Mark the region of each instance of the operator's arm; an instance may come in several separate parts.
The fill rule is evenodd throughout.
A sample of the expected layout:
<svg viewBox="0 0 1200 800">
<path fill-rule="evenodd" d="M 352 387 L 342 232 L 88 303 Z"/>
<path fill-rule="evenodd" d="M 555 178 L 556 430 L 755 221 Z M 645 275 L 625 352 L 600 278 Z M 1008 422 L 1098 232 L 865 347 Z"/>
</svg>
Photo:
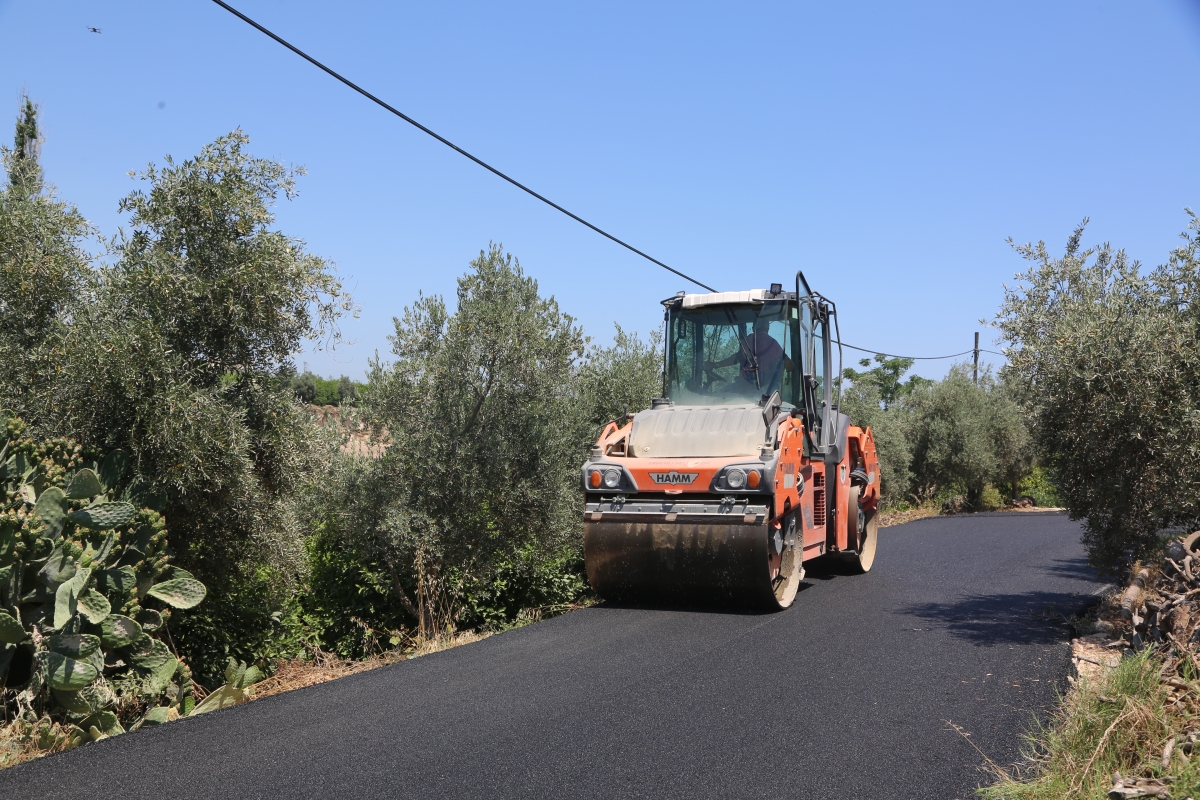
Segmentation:
<svg viewBox="0 0 1200 800">
<path fill-rule="evenodd" d="M 717 369 L 738 364 L 740 363 L 741 355 L 739 352 L 735 352 L 734 354 L 720 361 L 705 361 L 705 369 Z"/>
</svg>

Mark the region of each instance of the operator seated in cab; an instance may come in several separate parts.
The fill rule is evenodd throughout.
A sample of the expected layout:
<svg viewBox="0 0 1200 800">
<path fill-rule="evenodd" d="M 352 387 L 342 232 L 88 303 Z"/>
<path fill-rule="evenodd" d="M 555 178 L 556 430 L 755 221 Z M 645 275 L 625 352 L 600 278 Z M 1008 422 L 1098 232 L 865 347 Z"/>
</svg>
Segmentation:
<svg viewBox="0 0 1200 800">
<path fill-rule="evenodd" d="M 717 361 L 705 361 L 704 366 L 706 371 L 740 364 L 740 379 L 757 387 L 770 386 L 778 383 L 781 363 L 784 369 L 790 372 L 793 368 L 792 362 L 783 347 L 769 332 L 771 320 L 765 317 L 759 317 L 754 322 L 751 336 L 739 337 L 739 349 L 727 358 Z"/>
</svg>

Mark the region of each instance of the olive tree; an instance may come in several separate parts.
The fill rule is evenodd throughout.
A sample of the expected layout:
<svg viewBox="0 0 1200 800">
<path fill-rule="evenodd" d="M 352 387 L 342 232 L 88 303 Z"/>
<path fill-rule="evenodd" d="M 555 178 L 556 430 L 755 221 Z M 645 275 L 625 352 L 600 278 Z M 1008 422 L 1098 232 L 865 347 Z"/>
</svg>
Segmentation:
<svg viewBox="0 0 1200 800">
<path fill-rule="evenodd" d="M 915 493 L 918 498 L 931 498 L 940 488 L 965 491 L 968 507 L 978 508 L 985 485 L 1001 483 L 1012 487 L 1031 465 L 1028 431 L 1017 406 L 991 374 L 985 371 L 977 383 L 972 380 L 967 365 L 957 364 L 941 381 L 917 388 L 905 402 L 911 417 L 909 430 Z"/>
<path fill-rule="evenodd" d="M 127 452 L 138 475 L 172 521 L 170 537 L 180 563 L 211 587 L 210 604 L 178 618 L 179 643 L 197 664 L 223 664 L 226 655 L 260 661 L 280 639 L 273 620 L 290 596 L 287 575 L 303 566 L 303 540 L 289 503 L 314 469 L 314 425 L 279 378 L 280 373 L 294 371 L 291 359 L 307 339 L 336 344 L 338 316 L 353 309 L 330 263 L 305 251 L 303 242 L 274 229 L 271 207 L 277 196 L 294 197 L 297 170 L 247 154 L 247 136 L 237 130 L 204 147 L 195 158 L 149 168 L 137 177 L 146 185 L 120 201 L 131 228 L 111 242 L 112 263 L 94 270 L 88 302 L 77 302 L 57 321 L 67 328 L 47 368 L 55 377 L 25 413 L 36 430 L 75 437 L 94 448 Z"/>
<path fill-rule="evenodd" d="M 1200 276 L 1200 222 L 1189 210 L 1191 219 L 1182 241 L 1163 265 L 1146 272 L 1123 252 L 1107 245 L 1084 249 L 1081 243 L 1087 220 L 1073 232 L 1061 257 L 1052 256 L 1043 242 L 1014 247 L 1032 265 L 1007 292 L 996 323 L 1008 345 L 1005 377 L 1016 385 L 1034 425 L 1042 455 L 1056 475 L 1060 496 L 1073 518 L 1086 520 L 1084 539 L 1094 565 L 1114 571 L 1155 544 L 1159 531 L 1174 526 L 1194 526 L 1200 517 L 1196 488 L 1200 483 Z"/>
<path fill-rule="evenodd" d="M 466 592 L 493 577 L 500 565 L 531 552 L 544 557 L 572 546 L 578 507 L 576 467 L 580 456 L 580 412 L 572 380 L 586 343 L 582 332 L 571 317 L 561 312 L 553 298 L 543 298 L 515 259 L 495 244 L 471 262 L 471 270 L 459 279 L 455 309 L 451 310 L 441 296 L 422 297 L 395 320 L 391 363 L 374 362 L 365 401 L 366 412 L 392 440 L 383 458 L 343 475 L 351 502 L 329 522 L 344 530 L 349 545 L 362 548 L 387 566 L 396 598 L 420 624 L 423 634 L 433 635 L 457 618 Z"/>
</svg>

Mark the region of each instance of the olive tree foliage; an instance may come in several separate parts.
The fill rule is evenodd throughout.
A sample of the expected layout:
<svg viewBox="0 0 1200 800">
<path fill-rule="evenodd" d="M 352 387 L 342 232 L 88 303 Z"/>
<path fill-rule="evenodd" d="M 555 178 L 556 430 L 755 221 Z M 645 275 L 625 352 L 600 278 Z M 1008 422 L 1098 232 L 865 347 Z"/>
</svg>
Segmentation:
<svg viewBox="0 0 1200 800">
<path fill-rule="evenodd" d="M 1032 266 L 1007 293 L 996 323 L 1008 345 L 1006 378 L 1017 387 L 1032 420 L 1043 457 L 1056 473 L 1060 496 L 1073 518 L 1086 520 L 1084 539 L 1094 565 L 1114 571 L 1153 548 L 1162 528 L 1195 526 L 1200 518 L 1200 302 L 1200 220 L 1189 210 L 1190 221 L 1181 245 L 1170 253 L 1167 263 L 1148 272 L 1107 244 L 1085 250 L 1081 244 L 1087 219 L 1073 232 L 1061 257 L 1052 256 L 1043 242 L 1014 247 Z"/>
<path fill-rule="evenodd" d="M 872 382 L 858 380 L 842 389 L 840 410 L 850 416 L 852 424 L 871 429 L 876 445 L 880 468 L 880 497 L 884 506 L 894 506 L 910 499 L 912 450 L 908 438 L 909 414 L 903 406 L 894 402 L 886 407 L 878 386 Z"/>
<path fill-rule="evenodd" d="M 89 296 L 92 258 L 84 246 L 96 233 L 74 207 L 57 199 L 51 189 L 45 185 L 39 158 L 42 139 L 38 127 L 38 108 L 25 96 L 18 118 L 13 149 L 0 148 L 7 180 L 0 190 L 0 395 L 4 407 L 23 416 L 31 399 L 47 391 L 47 383 L 55 378 L 48 356 L 68 330 L 67 324 L 73 304 Z"/>
<path fill-rule="evenodd" d="M 605 424 L 627 413 L 634 413 L 649 408 L 652 400 L 662 393 L 662 336 L 660 331 L 654 331 L 646 342 L 636 334 L 625 331 L 616 324 L 612 345 L 591 345 L 575 379 L 581 409 L 585 414 L 591 437 L 584 445 L 590 446 Z"/>
<path fill-rule="evenodd" d="M 912 367 L 916 360 L 910 358 L 892 357 L 882 354 L 875 354 L 874 359 L 875 366 L 871 368 L 872 360 L 864 358 L 859 361 L 859 365 L 863 370 L 859 371 L 849 367 L 843 370 L 843 377 L 861 390 L 870 385 L 878 397 L 878 403 L 885 409 L 902 400 L 916 389 L 934 383 L 929 379 L 914 375 L 909 376 L 906 381 L 902 378 Z"/>
<path fill-rule="evenodd" d="M 303 243 L 274 229 L 271 207 L 277 196 L 294 197 L 297 170 L 247 154 L 248 136 L 237 130 L 204 147 L 195 158 L 151 167 L 137 177 L 146 185 L 120 201 L 130 228 L 110 242 L 110 263 L 92 270 L 87 299 L 56 314 L 62 333 L 45 368 L 53 377 L 22 409 L 35 431 L 74 437 L 96 449 L 125 451 L 149 493 L 158 495 L 172 525 L 169 538 L 181 564 L 210 586 L 212 601 L 200 615 L 180 614 L 181 646 L 196 653 L 195 664 L 221 664 L 227 654 L 255 660 L 255 648 L 271 639 L 271 614 L 290 592 L 268 585 L 304 567 L 303 537 L 289 501 L 316 467 L 314 424 L 277 377 L 281 371 L 295 371 L 290 358 L 310 338 L 331 346 L 338 341 L 337 318 L 354 310 L 330 263 L 305 251 Z"/>
<path fill-rule="evenodd" d="M 913 494 L 918 499 L 932 498 L 940 489 L 951 488 L 965 493 L 968 507 L 977 508 L 986 484 L 1003 484 L 1015 495 L 1017 483 L 1034 463 L 1030 437 L 1018 406 L 998 381 L 987 371 L 980 373 L 978 385 L 972 379 L 969 366 L 957 363 L 942 381 L 917 388 L 906 401 L 909 416 L 909 439 L 912 450 Z"/>
<path fill-rule="evenodd" d="M 471 270 L 459 279 L 456 305 L 452 312 L 440 296 L 422 297 L 395 320 L 391 363 L 373 362 L 365 404 L 367 413 L 392 440 L 383 457 L 342 474 L 346 495 L 352 499 L 326 523 L 340 528 L 349 545 L 385 562 L 391 577 L 393 593 L 428 636 L 453 623 L 471 586 L 488 581 L 499 565 L 530 550 L 546 553 L 573 546 L 577 525 L 580 414 L 571 378 L 586 347 L 582 330 L 550 299 L 539 297 L 537 283 L 496 244 L 471 262 Z"/>
<path fill-rule="evenodd" d="M 880 459 L 882 501 L 888 506 L 910 501 L 921 504 L 945 495 L 964 493 L 967 507 L 977 507 L 987 484 L 1003 486 L 1010 497 L 1018 495 L 1018 483 L 1032 469 L 1034 453 L 1029 430 L 1009 387 L 985 371 L 977 384 L 971 378 L 968 365 L 955 365 L 941 382 L 913 376 L 903 381 L 904 374 L 912 365 L 912 360 L 876 356 L 877 367 L 862 371 L 846 369 L 843 376 L 853 382 L 842 393 L 841 408 L 855 424 L 872 429 Z M 859 365 L 869 367 L 871 362 L 864 359 Z"/>
</svg>

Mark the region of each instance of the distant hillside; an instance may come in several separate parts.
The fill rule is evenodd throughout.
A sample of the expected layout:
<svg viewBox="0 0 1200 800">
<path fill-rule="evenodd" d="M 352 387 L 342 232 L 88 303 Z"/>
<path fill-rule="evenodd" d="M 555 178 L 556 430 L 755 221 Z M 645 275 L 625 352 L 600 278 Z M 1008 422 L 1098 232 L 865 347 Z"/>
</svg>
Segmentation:
<svg viewBox="0 0 1200 800">
<path fill-rule="evenodd" d="M 351 407 L 341 407 L 334 405 L 323 405 L 309 404 L 309 410 L 321 426 L 332 426 L 339 430 L 345 438 L 341 448 L 342 452 L 354 455 L 375 458 L 381 456 L 391 442 L 385 430 L 382 440 L 372 441 L 370 427 L 360 419 L 358 411 Z"/>
</svg>

